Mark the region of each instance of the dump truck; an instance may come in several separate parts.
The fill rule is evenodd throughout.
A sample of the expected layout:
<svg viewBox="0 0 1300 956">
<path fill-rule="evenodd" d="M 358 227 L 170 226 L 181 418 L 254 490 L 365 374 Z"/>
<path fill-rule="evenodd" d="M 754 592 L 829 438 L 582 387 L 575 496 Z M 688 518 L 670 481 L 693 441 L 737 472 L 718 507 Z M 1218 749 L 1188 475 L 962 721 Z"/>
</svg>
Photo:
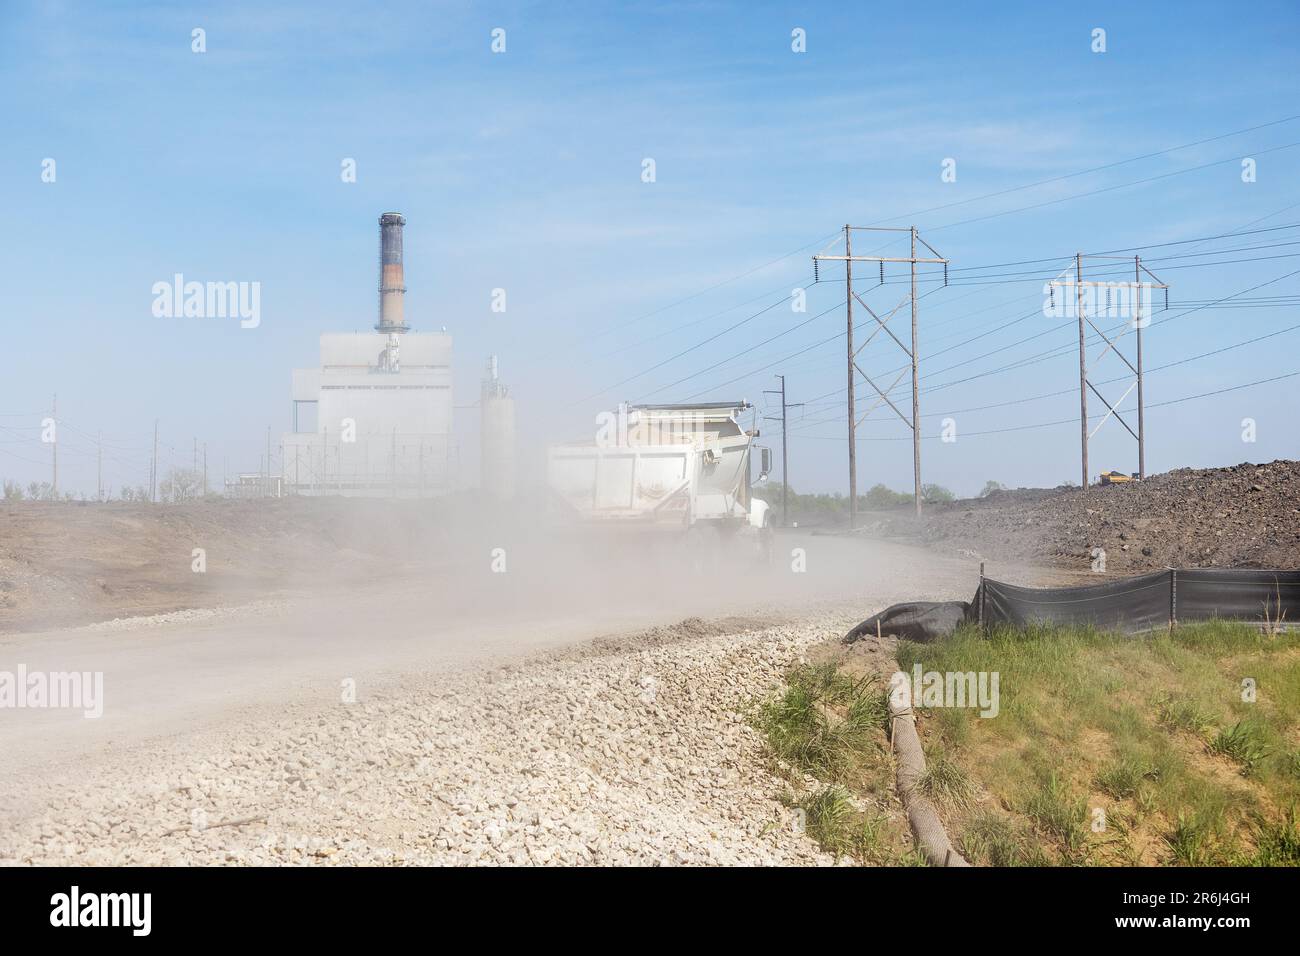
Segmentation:
<svg viewBox="0 0 1300 956">
<path fill-rule="evenodd" d="M 660 531 L 662 540 L 679 534 L 691 560 L 698 564 L 735 554 L 748 554 L 762 561 L 771 561 L 775 519 L 766 502 L 753 496 L 752 451 L 760 450 L 758 482 L 765 482 L 771 469 L 772 449 L 756 445 L 757 428 L 744 429 L 740 418 L 752 405 L 740 401 L 696 404 L 622 405 L 616 412 L 599 415 L 594 441 L 556 444 L 548 448 L 547 476 L 553 512 L 570 525 L 647 535 Z"/>
<path fill-rule="evenodd" d="M 1136 472 L 1130 475 L 1125 473 L 1113 470 L 1106 470 L 1099 473 L 1099 483 L 1103 485 L 1127 483 L 1138 480 L 1139 476 Z"/>
</svg>

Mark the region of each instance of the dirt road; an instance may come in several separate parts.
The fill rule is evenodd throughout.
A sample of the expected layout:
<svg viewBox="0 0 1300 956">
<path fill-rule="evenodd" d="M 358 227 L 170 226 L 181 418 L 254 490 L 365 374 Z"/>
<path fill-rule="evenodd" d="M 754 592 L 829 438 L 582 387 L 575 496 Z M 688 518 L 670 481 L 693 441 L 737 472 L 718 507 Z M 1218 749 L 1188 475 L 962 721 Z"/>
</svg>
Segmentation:
<svg viewBox="0 0 1300 956">
<path fill-rule="evenodd" d="M 0 863 L 68 863 L 738 863 L 829 862 L 788 824 L 744 711 L 802 652 L 894 599 L 969 597 L 975 579 L 970 564 L 902 546 L 841 539 L 784 537 L 781 554 L 802 546 L 807 572 L 780 566 L 766 576 L 726 576 L 723 585 L 668 595 L 631 581 L 610 600 L 576 600 L 585 584 L 579 579 L 515 600 L 506 574 L 496 601 L 477 585 L 431 591 L 417 579 L 394 580 L 358 590 L 77 629 L 0 636 L 0 670 L 103 672 L 103 716 L 92 720 L 73 710 L 0 708 Z"/>
</svg>

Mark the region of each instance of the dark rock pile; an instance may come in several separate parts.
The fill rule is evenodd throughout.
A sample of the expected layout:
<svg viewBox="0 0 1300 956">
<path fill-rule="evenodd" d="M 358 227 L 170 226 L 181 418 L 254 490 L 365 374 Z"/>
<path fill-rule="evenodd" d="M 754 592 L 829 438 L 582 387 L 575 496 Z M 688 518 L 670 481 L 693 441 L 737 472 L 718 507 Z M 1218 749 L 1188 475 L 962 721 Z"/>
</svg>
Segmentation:
<svg viewBox="0 0 1300 956">
<path fill-rule="evenodd" d="M 988 560 L 1036 562 L 1087 570 L 1094 548 L 1105 549 L 1107 570 L 1136 571 L 1173 567 L 1300 568 L 1300 462 L 1281 460 L 1259 465 L 1247 463 L 1216 469 L 1180 469 L 1128 484 L 1071 489 L 1000 491 L 983 498 L 929 506 L 922 521 L 898 514 L 868 516 L 864 532 L 921 541 L 944 549 L 972 552 Z"/>
</svg>

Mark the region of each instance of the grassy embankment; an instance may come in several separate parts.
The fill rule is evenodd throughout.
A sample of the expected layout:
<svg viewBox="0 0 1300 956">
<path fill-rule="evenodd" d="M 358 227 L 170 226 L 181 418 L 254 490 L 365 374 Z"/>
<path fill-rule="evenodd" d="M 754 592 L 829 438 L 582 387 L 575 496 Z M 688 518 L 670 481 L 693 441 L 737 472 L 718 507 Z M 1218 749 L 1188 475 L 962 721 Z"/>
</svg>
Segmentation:
<svg viewBox="0 0 1300 956">
<path fill-rule="evenodd" d="M 982 719 L 974 709 L 938 708 L 917 711 L 929 769 L 923 785 L 939 806 L 952 839 L 973 862 L 992 865 L 1300 865 L 1300 634 L 1269 635 L 1240 624 L 1211 621 L 1140 639 L 1082 629 L 1038 628 L 994 631 L 986 638 L 970 628 L 934 645 L 898 644 L 899 670 L 1000 673 L 999 713 Z M 897 813 L 886 812 L 893 781 L 882 685 L 851 676 L 852 668 L 827 665 L 793 671 L 786 690 L 757 707 L 755 721 L 784 765 L 811 774 L 824 784 L 790 801 L 805 811 L 808 831 L 828 849 L 871 863 L 902 862 L 896 850 Z"/>
</svg>

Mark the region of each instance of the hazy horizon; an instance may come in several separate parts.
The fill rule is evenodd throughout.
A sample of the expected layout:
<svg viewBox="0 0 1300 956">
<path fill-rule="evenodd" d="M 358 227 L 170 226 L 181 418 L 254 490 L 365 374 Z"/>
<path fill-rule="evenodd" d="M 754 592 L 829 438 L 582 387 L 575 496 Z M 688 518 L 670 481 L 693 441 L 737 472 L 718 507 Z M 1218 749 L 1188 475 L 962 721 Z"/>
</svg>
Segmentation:
<svg viewBox="0 0 1300 956">
<path fill-rule="evenodd" d="M 1115 4 L 1052 13 L 1030 4 L 946 9 L 950 28 L 937 33 L 903 10 L 698 5 L 393 4 L 376 11 L 320 3 L 281 6 L 9 3 L 0 12 L 0 99 L 11 122 L 0 165 L 6 220 L 6 345 L 0 385 L 0 479 L 48 481 L 50 449 L 38 437 L 58 393 L 60 489 L 94 495 L 97 435 L 103 433 L 105 485 L 147 485 L 154 419 L 160 420 L 160 474 L 191 463 L 194 441 L 207 444 L 209 475 L 257 470 L 267 437 L 290 429 L 289 371 L 314 365 L 321 333 L 369 329 L 375 323 L 378 214 L 394 209 L 406 215 L 406 316 L 417 332 L 445 328 L 454 337 L 455 427 L 464 487 L 476 483 L 479 379 L 491 353 L 517 402 L 521 469 L 534 476 L 546 442 L 589 435 L 597 413 L 621 402 L 748 398 L 769 416 L 781 372 L 793 404 L 790 483 L 798 492 L 846 492 L 843 272 L 825 264 L 801 314 L 784 299 L 811 280 L 811 255 L 833 242 L 844 224 L 910 226 L 951 261 L 949 287 L 927 270 L 921 289 L 923 479 L 971 496 L 991 479 L 1009 486 L 1048 486 L 1079 479 L 1077 333 L 1042 315 L 1042 285 L 1075 254 L 1178 242 L 1140 252 L 1171 291 L 1146 336 L 1147 472 L 1296 457 L 1295 376 L 1177 404 L 1161 404 L 1296 372 L 1295 223 L 1299 224 L 1296 7 L 1264 3 L 1246 15 L 1203 2 L 1184 5 L 1177 16 Z M 258 283 L 261 320 L 156 318 L 151 288 L 179 273 L 192 281 Z M 858 485 L 911 489 L 910 435 L 886 407 L 859 429 Z M 860 264 L 858 292 L 881 316 L 902 303 L 904 269 Z M 1093 440 L 1090 469 L 1138 470 L 1133 439 L 1112 419 Z M 882 333 L 860 358 L 883 386 L 905 360 Z M 902 253 L 905 233 L 890 244 L 855 237 L 855 252 Z M 1127 371 L 1112 354 L 1093 373 L 1102 382 Z M 779 427 L 767 421 L 763 441 L 779 450 Z M 194 28 L 204 29 L 205 53 L 192 52 Z M 496 289 L 506 290 L 506 311 L 492 311 Z M 1242 441 L 1245 418 L 1255 421 L 1255 442 Z M 874 393 L 858 383 L 859 415 Z M 1127 384 L 1100 386 L 1113 402 Z M 940 438 L 951 416 L 957 441 Z"/>
</svg>

